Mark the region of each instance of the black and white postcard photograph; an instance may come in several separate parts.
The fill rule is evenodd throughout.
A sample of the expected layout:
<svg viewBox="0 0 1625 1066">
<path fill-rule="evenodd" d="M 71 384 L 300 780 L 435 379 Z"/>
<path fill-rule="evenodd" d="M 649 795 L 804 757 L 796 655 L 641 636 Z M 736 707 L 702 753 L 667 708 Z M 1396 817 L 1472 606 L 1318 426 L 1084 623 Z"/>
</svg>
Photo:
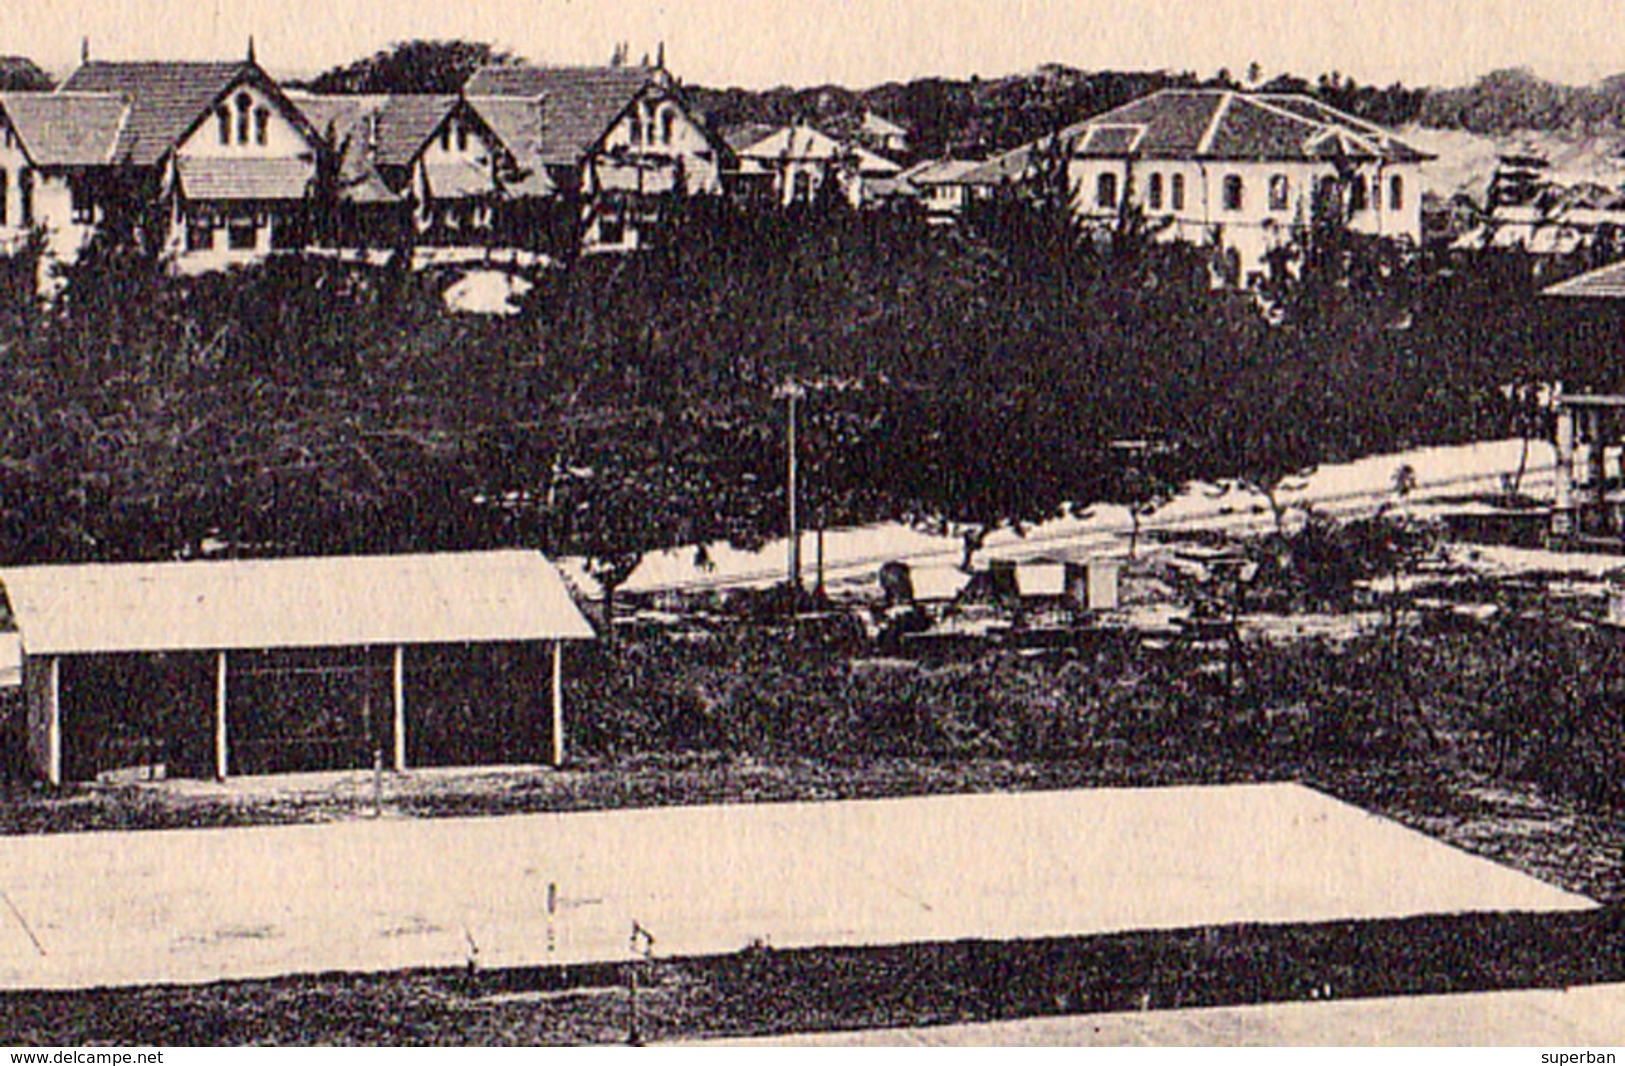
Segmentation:
<svg viewBox="0 0 1625 1066">
<path fill-rule="evenodd" d="M 1531 1066 L 1612 1063 L 1625 1041 L 1625 13 L 1611 0 L 170 0 L 6 0 L 0 8 L 0 1043 L 8 1065 L 182 1066 L 261 1045 L 396 1058 L 405 1047 L 1076 1047 L 1210 1057 L 1220 1048 L 1428 1047 Z"/>
</svg>

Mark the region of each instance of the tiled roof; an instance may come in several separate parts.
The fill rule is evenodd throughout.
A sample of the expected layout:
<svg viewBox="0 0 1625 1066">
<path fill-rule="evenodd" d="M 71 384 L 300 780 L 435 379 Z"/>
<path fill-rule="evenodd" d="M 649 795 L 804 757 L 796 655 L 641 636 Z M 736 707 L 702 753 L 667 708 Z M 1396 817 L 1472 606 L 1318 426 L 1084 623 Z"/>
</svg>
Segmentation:
<svg viewBox="0 0 1625 1066">
<path fill-rule="evenodd" d="M 998 186 L 1021 180 L 1025 176 L 1033 150 L 1042 142 L 1037 142 L 1005 152 L 959 175 L 959 183 L 977 186 Z"/>
<path fill-rule="evenodd" d="M 736 149 L 741 159 L 752 159 L 768 161 L 783 159 L 825 161 L 843 158 L 850 154 L 850 149 L 834 138 L 811 126 L 794 125 L 777 128 L 756 142 Z"/>
<path fill-rule="evenodd" d="M 219 62 L 111 62 L 95 61 L 81 65 L 60 88 L 63 93 L 120 93 L 130 105 L 114 151 L 115 161 L 146 167 L 157 163 L 228 89 L 242 79 L 275 88 L 257 66 L 245 61 Z"/>
<path fill-rule="evenodd" d="M 543 67 L 497 64 L 477 71 L 464 87 L 465 95 L 491 126 L 498 127 L 479 98 L 501 97 L 525 99 L 540 105 L 539 129 L 534 131 L 533 154 L 547 162 L 575 164 L 596 146 L 610 127 L 639 94 L 659 83 L 664 75 L 657 67 Z"/>
<path fill-rule="evenodd" d="M 490 174 L 462 161 L 449 161 L 444 163 L 426 164 L 424 170 L 430 196 L 436 199 L 444 199 L 485 196 L 496 192 L 496 186 Z"/>
<path fill-rule="evenodd" d="M 1286 94 L 1253 94 L 1222 90 L 1163 90 L 1070 127 L 1059 135 L 1082 156 L 1118 157 L 1131 154 L 1146 158 L 1187 158 L 1253 160 L 1313 160 L 1339 156 L 1395 162 L 1418 162 L 1430 158 L 1376 125 L 1337 110 L 1311 98 Z"/>
<path fill-rule="evenodd" d="M 304 199 L 314 174 L 314 166 L 311 162 L 289 159 L 211 158 L 182 158 L 177 162 L 182 195 L 191 200 L 226 201 L 271 201 Z"/>
<path fill-rule="evenodd" d="M 866 133 L 879 136 L 907 136 L 909 131 L 895 123 L 870 111 L 866 111 L 861 124 L 862 130 Z"/>
<path fill-rule="evenodd" d="M 128 106 L 118 94 L 11 92 L 0 94 L 0 108 L 9 118 L 33 164 L 43 167 L 104 165 L 111 161 Z"/>
<path fill-rule="evenodd" d="M 1385 152 L 1390 161 L 1424 162 L 1432 157 L 1399 140 L 1388 130 L 1376 124 L 1331 107 L 1311 97 L 1292 94 L 1258 94 L 1255 98 L 1269 105 L 1293 111 L 1315 121 L 1342 127 L 1378 144 Z"/>
<path fill-rule="evenodd" d="M 1578 275 L 1553 285 L 1543 290 L 1541 295 L 1550 296 L 1616 300 L 1625 299 L 1625 260 Z"/>
<path fill-rule="evenodd" d="M 422 95 L 395 95 L 387 98 L 378 113 L 376 151 L 379 164 L 385 166 L 404 166 L 412 161 L 432 135 L 436 133 L 459 102 L 456 96 Z"/>
<path fill-rule="evenodd" d="M 541 159 L 541 104 L 538 100 L 516 97 L 471 97 L 467 98 L 469 104 L 515 158 L 522 161 L 535 161 Z M 574 157 L 559 162 L 573 163 L 578 160 Z"/>
<path fill-rule="evenodd" d="M 333 95 L 293 93 L 290 98 L 335 150 L 343 153 L 340 171 L 344 198 L 353 202 L 384 202 L 396 198 L 406 182 L 405 172 L 459 104 L 458 96 L 439 94 L 391 94 Z M 488 177 L 484 191 L 490 191 Z"/>
<path fill-rule="evenodd" d="M 859 172 L 865 175 L 895 175 L 901 171 L 901 166 L 893 161 L 861 147 L 854 147 L 854 152 L 857 160 Z"/>
<path fill-rule="evenodd" d="M 721 131 L 720 137 L 735 152 L 755 144 L 770 135 L 777 128 L 769 123 L 747 123 L 731 127 Z"/>
<path fill-rule="evenodd" d="M 519 172 L 503 174 L 502 186 L 509 195 L 519 197 L 545 197 L 557 192 L 557 186 L 549 172 L 549 166 L 576 164 L 580 158 L 573 156 L 563 160 L 545 158 L 542 154 L 541 125 L 541 106 L 537 101 L 518 97 L 469 97 L 469 105 L 511 156 Z"/>
<path fill-rule="evenodd" d="M 960 184 L 965 176 L 983 165 L 977 161 L 946 159 L 928 161 L 918 164 L 899 175 L 899 179 L 916 186 Z"/>
</svg>

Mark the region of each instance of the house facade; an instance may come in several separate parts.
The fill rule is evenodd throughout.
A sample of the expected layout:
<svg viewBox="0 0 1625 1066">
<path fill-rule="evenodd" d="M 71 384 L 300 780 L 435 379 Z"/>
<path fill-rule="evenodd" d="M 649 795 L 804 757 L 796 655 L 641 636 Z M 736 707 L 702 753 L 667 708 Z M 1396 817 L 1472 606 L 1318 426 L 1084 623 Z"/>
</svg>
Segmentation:
<svg viewBox="0 0 1625 1066">
<path fill-rule="evenodd" d="M 798 124 L 777 128 L 736 150 L 742 183 L 761 183 L 779 206 L 810 203 L 830 190 L 854 207 L 861 206 L 873 199 L 870 189 L 874 183 L 894 179 L 903 171 L 897 163 L 857 145 L 836 138 L 810 125 Z"/>
<path fill-rule="evenodd" d="M 141 215 L 124 221 L 182 270 L 201 270 L 257 261 L 274 251 L 302 248 L 309 237 L 310 197 L 323 145 L 304 117 L 254 58 L 233 62 L 85 62 L 57 92 L 121 98 L 127 105 L 101 186 L 122 191 L 103 198 L 104 209 Z"/>
<path fill-rule="evenodd" d="M 289 95 L 321 136 L 334 165 L 331 186 L 320 193 L 332 202 L 322 205 L 329 224 L 316 240 L 345 247 L 397 247 L 403 244 L 481 248 L 498 242 L 494 222 L 503 189 L 497 178 L 506 157 L 503 144 L 467 102 L 457 95 L 403 94 L 381 95 L 323 95 L 295 93 Z"/>
<path fill-rule="evenodd" d="M 71 262 L 106 218 L 107 206 L 100 198 L 118 134 L 128 109 L 123 99 L 111 94 L 46 93 L 0 93 L 0 253 L 9 254 L 19 250 L 35 231 L 43 234 L 46 255 Z"/>
<path fill-rule="evenodd" d="M 578 206 L 580 246 L 586 251 L 629 251 L 646 243 L 659 201 L 672 195 L 710 195 L 722 192 L 722 162 L 727 149 L 690 110 L 675 80 L 662 66 L 550 67 L 504 64 L 479 70 L 464 87 L 464 96 L 475 113 L 503 141 L 509 170 L 503 184 L 505 208 L 522 226 L 536 222 L 537 202 L 563 199 Z"/>
<path fill-rule="evenodd" d="M 979 161 L 940 159 L 919 163 L 898 175 L 898 182 L 921 206 L 928 222 L 934 225 L 945 225 L 958 222 L 976 199 L 986 196 L 986 187 L 968 182 L 965 177 L 980 167 Z"/>
</svg>

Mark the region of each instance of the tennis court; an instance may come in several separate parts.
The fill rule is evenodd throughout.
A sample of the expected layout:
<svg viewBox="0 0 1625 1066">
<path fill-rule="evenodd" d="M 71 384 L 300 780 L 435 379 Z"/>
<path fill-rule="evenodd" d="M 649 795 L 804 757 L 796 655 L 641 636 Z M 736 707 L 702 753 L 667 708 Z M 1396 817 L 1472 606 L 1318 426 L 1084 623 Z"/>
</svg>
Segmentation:
<svg viewBox="0 0 1625 1066">
<path fill-rule="evenodd" d="M 1077 791 L 789 804 L 737 805 L 439 820 L 361 820 L 291 827 L 10 837 L 0 840 L 0 987 L 84 987 L 105 984 L 190 982 L 290 973 L 466 964 L 503 965 L 625 960 L 633 921 L 652 933 L 657 957 L 729 951 L 757 942 L 781 947 L 1071 935 L 1242 922 L 1295 922 L 1479 911 L 1543 911 L 1589 907 L 1593 903 L 1300 786 L 1274 784 Z"/>
</svg>

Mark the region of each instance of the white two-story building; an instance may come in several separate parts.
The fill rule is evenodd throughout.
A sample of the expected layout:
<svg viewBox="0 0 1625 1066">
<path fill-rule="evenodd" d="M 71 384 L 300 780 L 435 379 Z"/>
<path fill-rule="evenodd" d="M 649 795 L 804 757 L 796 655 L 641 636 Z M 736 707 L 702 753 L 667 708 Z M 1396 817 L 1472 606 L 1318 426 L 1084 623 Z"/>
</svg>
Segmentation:
<svg viewBox="0 0 1625 1066">
<path fill-rule="evenodd" d="M 1078 215 L 1091 222 L 1110 227 L 1133 205 L 1162 237 L 1222 248 L 1238 283 L 1260 276 L 1272 251 L 1299 248 L 1321 212 L 1332 212 L 1352 231 L 1415 244 L 1421 243 L 1421 166 L 1432 158 L 1401 141 L 1388 131 L 1305 96 L 1220 90 L 1163 90 L 1065 129 L 1057 138 Z M 1027 146 L 982 168 L 990 175 L 1010 173 L 1010 160 L 1030 162 L 1045 147 Z"/>
</svg>

